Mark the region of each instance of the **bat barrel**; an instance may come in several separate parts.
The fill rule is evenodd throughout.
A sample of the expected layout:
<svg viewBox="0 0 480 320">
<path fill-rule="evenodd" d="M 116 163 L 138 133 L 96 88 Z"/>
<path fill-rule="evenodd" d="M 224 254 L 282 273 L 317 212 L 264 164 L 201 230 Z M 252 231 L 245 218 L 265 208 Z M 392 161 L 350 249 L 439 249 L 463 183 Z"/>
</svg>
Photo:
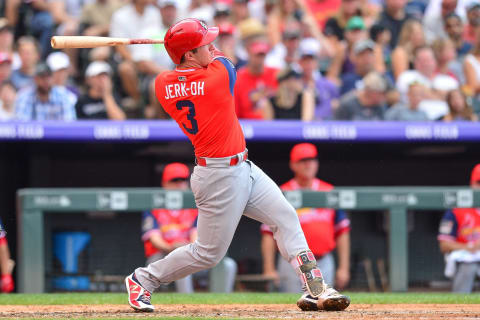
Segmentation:
<svg viewBox="0 0 480 320">
<path fill-rule="evenodd" d="M 132 44 L 156 44 L 163 43 L 163 40 L 151 39 L 136 39 L 118 38 L 106 37 L 84 36 L 55 36 L 51 38 L 51 44 L 52 48 L 56 49 L 71 48 L 92 48 L 105 46 L 127 45 Z"/>
</svg>

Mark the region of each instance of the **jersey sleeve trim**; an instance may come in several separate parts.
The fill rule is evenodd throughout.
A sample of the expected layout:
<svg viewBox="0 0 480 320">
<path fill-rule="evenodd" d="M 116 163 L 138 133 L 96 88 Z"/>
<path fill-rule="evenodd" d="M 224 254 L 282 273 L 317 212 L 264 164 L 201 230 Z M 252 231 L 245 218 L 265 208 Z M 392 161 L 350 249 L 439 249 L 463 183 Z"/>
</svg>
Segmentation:
<svg viewBox="0 0 480 320">
<path fill-rule="evenodd" d="M 230 92 L 232 95 L 233 97 L 234 92 L 233 92 L 236 80 L 236 71 L 234 66 L 230 60 L 224 57 L 218 57 L 214 60 L 217 60 L 221 62 L 224 66 L 225 67 L 229 77 L 229 86 Z"/>
</svg>

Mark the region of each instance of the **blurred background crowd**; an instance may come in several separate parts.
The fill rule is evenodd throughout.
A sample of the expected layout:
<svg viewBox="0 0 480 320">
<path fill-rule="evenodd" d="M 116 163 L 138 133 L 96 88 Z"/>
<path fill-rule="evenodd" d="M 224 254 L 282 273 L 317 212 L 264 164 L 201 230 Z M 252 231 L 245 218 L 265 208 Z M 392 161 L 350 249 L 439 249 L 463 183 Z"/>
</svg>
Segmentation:
<svg viewBox="0 0 480 320">
<path fill-rule="evenodd" d="M 154 84 L 156 74 L 174 67 L 162 45 L 141 45 L 55 51 L 49 46 L 52 35 L 76 35 L 163 39 L 167 29 L 178 20 L 188 17 L 201 18 L 208 26 L 218 26 L 221 30 L 215 45 L 234 62 L 238 72 L 235 94 L 237 114 L 240 119 L 354 120 L 427 121 L 477 121 L 480 113 L 480 1 L 471 0 L 176 0 L 4 0 L 0 5 L 0 120 L 163 119 L 169 118 L 155 99 Z"/>
</svg>

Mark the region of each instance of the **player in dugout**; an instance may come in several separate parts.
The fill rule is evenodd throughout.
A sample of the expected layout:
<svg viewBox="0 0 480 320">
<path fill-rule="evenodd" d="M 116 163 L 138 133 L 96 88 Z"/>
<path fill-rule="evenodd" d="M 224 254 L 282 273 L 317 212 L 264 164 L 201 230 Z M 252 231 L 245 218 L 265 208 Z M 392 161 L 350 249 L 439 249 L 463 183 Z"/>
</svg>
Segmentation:
<svg viewBox="0 0 480 320">
<path fill-rule="evenodd" d="M 10 252 L 8 246 L 6 235 L 6 232 L 3 225 L 0 219 L 0 269 L 1 273 L 0 292 L 5 293 L 11 293 L 14 289 L 14 281 L 12 277 L 12 270 L 14 266 L 14 262 L 10 258 Z"/>
<path fill-rule="evenodd" d="M 480 273 L 480 208 L 455 208 L 445 213 L 440 223 L 439 230 L 438 239 L 441 252 L 445 254 L 445 277 L 453 279 L 452 288 L 452 292 L 457 293 L 471 293 L 474 286 L 475 279 Z M 470 185 L 472 189 L 480 189 L 480 164 L 476 164 L 471 174 Z"/>
<path fill-rule="evenodd" d="M 155 309 L 151 302 L 151 293 L 162 284 L 174 281 L 201 270 L 211 268 L 219 263 L 227 251 L 239 222 L 243 215 L 269 225 L 274 232 L 281 253 L 291 264 L 304 283 L 303 294 L 296 304 L 304 311 L 307 297 L 323 310 L 339 311 L 349 307 L 350 299 L 325 283 L 312 252 L 309 248 L 294 209 L 287 201 L 278 187 L 264 172 L 249 159 L 244 135 L 235 112 L 234 91 L 236 76 L 235 66 L 213 44 L 219 33 L 218 27 L 208 27 L 198 19 L 188 18 L 178 22 L 166 32 L 164 45 L 170 57 L 177 66 L 174 70 L 160 73 L 155 80 L 156 96 L 160 104 L 175 121 L 194 146 L 196 166 L 191 177 L 191 186 L 199 212 L 197 228 L 198 237 L 195 242 L 178 248 L 163 258 L 145 267 L 138 268 L 125 279 L 129 305 L 137 311 L 151 312 Z"/>
<path fill-rule="evenodd" d="M 347 285 L 350 278 L 350 222 L 344 211 L 324 208 L 298 208 L 297 212 L 301 226 L 303 230 L 309 246 L 316 258 L 318 267 L 322 272 L 325 282 L 342 290 Z M 319 165 L 317 148 L 312 143 L 300 143 L 293 147 L 290 154 L 290 167 L 294 174 L 294 178 L 283 184 L 280 188 L 285 191 L 300 190 L 329 191 L 334 188 L 331 184 L 316 178 Z M 301 283 L 288 262 L 283 259 L 278 259 L 277 268 L 275 268 L 275 262 L 277 247 L 272 231 L 266 224 L 261 224 L 262 235 L 261 248 L 263 259 L 263 269 L 264 275 L 274 278 L 281 292 L 301 292 Z M 337 248 L 339 267 L 335 272 L 335 260 L 333 254 L 334 248 Z"/>
<path fill-rule="evenodd" d="M 144 245 L 146 260 L 146 264 L 148 265 L 163 258 L 169 253 L 177 248 L 188 244 L 195 241 L 197 234 L 197 230 L 196 226 L 198 213 L 198 209 L 181 209 L 177 210 L 167 209 L 152 209 L 154 210 L 144 212 L 142 219 L 142 238 Z M 235 261 L 229 257 L 224 257 L 210 274 L 210 291 L 229 293 L 233 291 L 234 283 L 237 270 L 237 265 Z M 189 190 L 189 185 L 188 179 L 190 175 L 190 170 L 185 164 L 176 162 L 166 165 L 163 171 L 162 180 L 162 188 L 169 190 Z M 207 275 L 207 270 L 203 270 L 193 275 L 189 275 L 175 281 L 176 291 L 180 293 L 194 293 L 193 276 L 203 277 Z M 221 279 L 215 279 L 214 276 L 221 277 Z"/>
</svg>

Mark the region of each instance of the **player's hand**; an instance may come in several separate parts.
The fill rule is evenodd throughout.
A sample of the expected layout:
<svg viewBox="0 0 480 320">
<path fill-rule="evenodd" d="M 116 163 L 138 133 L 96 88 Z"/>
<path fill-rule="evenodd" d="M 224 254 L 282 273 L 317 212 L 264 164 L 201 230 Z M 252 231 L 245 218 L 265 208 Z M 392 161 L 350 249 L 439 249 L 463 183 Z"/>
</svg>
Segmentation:
<svg viewBox="0 0 480 320">
<path fill-rule="evenodd" d="M 2 293 L 9 293 L 13 291 L 14 287 L 14 282 L 12 277 L 9 273 L 8 275 L 2 275 L 1 278 L 1 284 L 0 289 Z"/>
<path fill-rule="evenodd" d="M 336 273 L 335 286 L 336 287 L 341 290 L 341 289 L 345 288 L 348 283 L 350 279 L 350 273 L 348 269 L 343 268 L 339 268 Z"/>
</svg>

